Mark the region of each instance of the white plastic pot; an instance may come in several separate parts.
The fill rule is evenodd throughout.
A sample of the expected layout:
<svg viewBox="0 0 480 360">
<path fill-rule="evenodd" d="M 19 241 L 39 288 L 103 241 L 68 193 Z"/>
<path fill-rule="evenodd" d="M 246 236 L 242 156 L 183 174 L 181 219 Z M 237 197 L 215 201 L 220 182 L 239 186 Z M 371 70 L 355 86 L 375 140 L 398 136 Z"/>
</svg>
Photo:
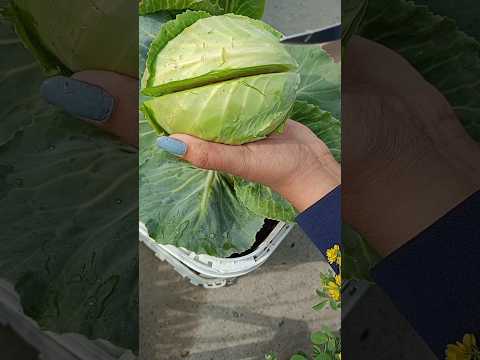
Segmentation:
<svg viewBox="0 0 480 360">
<path fill-rule="evenodd" d="M 4 279 L 0 279 L 0 327 L 7 326 L 24 342 L 30 346 L 32 352 L 37 353 L 35 358 L 45 360 L 90 360 L 94 359 L 109 360 L 137 360 L 137 357 L 129 350 L 119 348 L 103 339 L 90 340 L 82 335 L 71 333 L 59 334 L 44 330 L 33 320 L 24 314 L 19 296 L 16 292 L 13 286 Z M 1 355 L 0 359 L 4 359 Z"/>
<path fill-rule="evenodd" d="M 209 288 L 215 288 L 225 286 L 233 283 L 236 278 L 247 274 L 255 270 L 263 264 L 280 244 L 295 225 L 279 222 L 274 228 L 263 242 L 253 251 L 250 254 L 234 258 L 220 258 L 207 255 L 198 254 L 183 248 L 179 248 L 172 245 L 163 245 L 158 243 L 149 236 L 148 231 L 143 223 L 139 223 L 139 240 L 152 250 L 159 259 L 163 261 L 167 261 L 182 277 L 189 279 L 192 284 Z"/>
</svg>

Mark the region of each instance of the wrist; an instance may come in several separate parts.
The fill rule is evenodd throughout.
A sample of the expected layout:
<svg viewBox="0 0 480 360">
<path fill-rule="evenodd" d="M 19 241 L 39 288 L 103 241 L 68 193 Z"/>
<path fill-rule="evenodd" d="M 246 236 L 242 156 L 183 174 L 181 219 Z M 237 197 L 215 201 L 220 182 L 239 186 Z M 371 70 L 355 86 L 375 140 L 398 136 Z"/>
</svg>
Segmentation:
<svg viewBox="0 0 480 360">
<path fill-rule="evenodd" d="M 277 191 L 285 198 L 301 213 L 316 203 L 341 184 L 340 166 L 332 157 L 328 164 L 317 163 L 317 165 L 307 168 L 302 172 L 293 176 Z"/>
</svg>

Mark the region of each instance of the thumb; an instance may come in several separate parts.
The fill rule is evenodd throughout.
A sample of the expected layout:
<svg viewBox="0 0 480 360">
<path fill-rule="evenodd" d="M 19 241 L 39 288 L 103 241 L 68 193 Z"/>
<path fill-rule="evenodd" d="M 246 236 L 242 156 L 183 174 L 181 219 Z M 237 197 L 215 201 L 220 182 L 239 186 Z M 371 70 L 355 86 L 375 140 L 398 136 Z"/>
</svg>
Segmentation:
<svg viewBox="0 0 480 360">
<path fill-rule="evenodd" d="M 227 145 L 205 141 L 189 135 L 179 134 L 175 134 L 170 136 L 165 136 L 158 138 L 157 145 L 162 149 L 182 158 L 195 166 L 203 169 L 220 171 L 247 178 L 249 177 L 251 158 L 245 146 L 237 145 Z"/>
<path fill-rule="evenodd" d="M 130 145 L 138 146 L 138 117 L 137 113 L 138 103 L 138 80 L 112 72 L 102 71 L 83 71 L 75 74 L 71 77 L 57 76 L 45 80 L 41 87 L 41 95 L 50 103 L 58 106 L 68 113 L 76 117 L 89 122 L 117 136 Z"/>
</svg>

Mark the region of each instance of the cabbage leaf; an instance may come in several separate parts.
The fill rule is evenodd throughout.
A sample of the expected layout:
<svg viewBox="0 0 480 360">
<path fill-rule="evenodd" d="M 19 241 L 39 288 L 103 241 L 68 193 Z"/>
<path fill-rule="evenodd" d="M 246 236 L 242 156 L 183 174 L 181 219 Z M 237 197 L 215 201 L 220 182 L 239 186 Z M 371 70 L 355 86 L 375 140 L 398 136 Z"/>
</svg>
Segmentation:
<svg viewBox="0 0 480 360">
<path fill-rule="evenodd" d="M 299 65 L 298 70 L 300 74 L 301 80 L 297 93 L 297 100 L 309 103 L 318 106 L 320 109 L 331 113 L 335 118 L 340 119 L 341 115 L 341 67 L 339 63 L 335 63 L 325 51 L 321 47 L 313 45 L 291 45 L 287 48 Z"/>
<path fill-rule="evenodd" d="M 357 231 L 345 223 L 342 227 L 342 276 L 343 280 L 364 280 L 373 281 L 370 270 L 382 259 Z"/>
<path fill-rule="evenodd" d="M 291 223 L 295 222 L 295 218 L 298 213 L 294 207 L 285 199 L 279 194 L 267 186 L 261 184 L 250 182 L 236 176 L 234 180 L 235 191 L 238 198 L 249 210 L 256 214 L 265 218 Z"/>
<path fill-rule="evenodd" d="M 33 124 L 17 134 L 10 142 L 0 148 L 1 216 L 2 231 L 0 235 L 0 273 L 15 285 L 26 314 L 34 318 L 40 326 L 56 332 L 77 332 L 92 338 L 103 338 L 123 347 L 135 350 L 138 327 L 137 316 L 138 277 L 137 264 L 137 243 L 131 241 L 137 237 L 137 193 L 131 190 L 138 185 L 136 150 L 119 144 L 92 127 L 70 118 L 56 109 L 48 108 Z"/>
<path fill-rule="evenodd" d="M 297 121 L 310 128 L 327 146 L 336 160 L 339 162 L 341 161 L 341 122 L 329 112 L 321 109 L 317 106 L 301 101 L 296 101 L 293 108 L 291 116 L 293 120 Z M 340 88 L 340 83 L 337 84 Z"/>
<path fill-rule="evenodd" d="M 413 3 L 402 0 L 392 0 L 386 5 L 384 1 L 370 0 L 368 10 L 359 31 L 362 36 L 380 43 L 397 52 L 407 60 L 433 85 L 447 98 L 466 130 L 476 142 L 480 140 L 480 84 L 478 80 L 480 76 L 480 45 L 478 41 L 458 30 L 455 21 L 441 16 L 435 15 L 426 6 L 417 6 Z"/>
<path fill-rule="evenodd" d="M 0 52 L 9 54 L 0 59 L 0 82 L 2 113 L 0 117 L 0 219 L 0 273 L 16 287 L 26 314 L 38 322 L 41 327 L 58 333 L 75 332 L 91 338 L 103 338 L 125 348 L 138 351 L 138 242 L 131 239 L 138 239 L 138 212 L 137 193 L 131 190 L 138 186 L 137 159 L 136 150 L 119 142 L 90 125 L 69 116 L 40 99 L 39 88 L 46 76 L 34 50 L 25 47 L 13 28 L 16 20 L 10 17 L 0 22 Z"/>
<path fill-rule="evenodd" d="M 231 13 L 247 16 L 251 18 L 258 19 L 262 18 L 265 6 L 265 0 L 141 0 L 139 4 L 139 11 L 140 15 L 145 15 L 164 10 L 184 10 L 188 9 L 193 10 L 200 10 L 205 11 L 213 15 L 219 15 Z"/>
<path fill-rule="evenodd" d="M 140 168 L 140 218 L 145 224 L 151 237 L 162 244 L 171 244 L 200 253 L 223 257 L 242 252 L 251 247 L 255 239 L 255 235 L 263 225 L 264 219 L 251 213 L 237 198 L 230 177 L 218 172 L 198 169 L 187 163 L 183 162 L 161 150 L 157 150 L 148 158 L 144 162 Z"/>
<path fill-rule="evenodd" d="M 158 28 L 170 20 L 172 18 L 165 12 L 161 12 L 147 16 L 140 16 L 139 21 L 139 79 L 141 78 L 145 71 L 148 52 L 151 44 L 155 39 Z M 166 134 L 163 130 L 158 127 L 155 129 L 149 124 L 142 111 L 139 111 L 139 139 L 141 139 L 141 146 L 139 148 L 139 165 L 142 165 L 146 158 L 152 154 L 155 149 L 153 145 L 158 136 Z M 139 102 L 140 104 L 149 99 L 150 98 L 139 91 Z M 150 144 L 150 146 L 142 146 L 145 144 Z"/>
<path fill-rule="evenodd" d="M 0 53 L 9 55 L 0 57 L 0 91 L 2 95 L 0 98 L 0 146 L 13 139 L 16 133 L 27 126 L 31 125 L 34 120 L 42 116 L 43 101 L 41 98 L 38 90 L 44 78 L 40 66 L 27 49 L 22 45 L 21 41 L 11 26 L 0 25 Z M 18 86 L 18 84 L 23 84 L 23 86 Z"/>
<path fill-rule="evenodd" d="M 343 0 L 342 3 L 342 48 L 344 48 L 348 42 L 351 37 L 357 32 L 359 27 L 363 20 L 368 7 L 368 0 Z"/>
</svg>

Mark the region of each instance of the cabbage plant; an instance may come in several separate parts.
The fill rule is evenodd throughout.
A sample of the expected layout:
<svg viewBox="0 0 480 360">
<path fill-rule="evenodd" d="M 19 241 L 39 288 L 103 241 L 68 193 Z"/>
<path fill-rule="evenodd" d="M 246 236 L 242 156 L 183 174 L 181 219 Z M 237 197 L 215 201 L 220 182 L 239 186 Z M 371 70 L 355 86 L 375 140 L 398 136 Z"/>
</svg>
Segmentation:
<svg viewBox="0 0 480 360">
<path fill-rule="evenodd" d="M 215 171 L 201 170 L 156 148 L 155 141 L 158 136 L 175 133 L 186 133 L 206 140 L 229 144 L 241 144 L 262 139 L 273 133 L 282 131 L 288 117 L 304 123 L 325 141 L 337 158 L 340 154 L 340 126 L 338 118 L 340 111 L 340 67 L 318 46 L 285 46 L 280 43 L 281 33 L 260 20 L 237 14 L 221 14 L 208 10 L 203 1 L 193 2 L 169 1 L 167 7 L 161 0 L 140 2 L 140 9 L 145 10 L 148 2 L 150 11 L 141 11 L 149 14 L 140 17 L 140 58 L 142 82 L 140 100 L 140 220 L 146 225 L 151 237 L 162 244 L 171 244 L 197 252 L 223 257 L 244 252 L 252 246 L 256 235 L 266 219 L 294 222 L 297 214 L 292 205 L 268 187 Z M 182 2 L 188 10 L 167 21 L 159 16 L 166 13 L 157 10 L 171 10 L 180 8 Z"/>
<path fill-rule="evenodd" d="M 83 334 L 92 339 L 105 339 L 124 348 L 137 350 L 138 318 L 138 194 L 134 189 L 138 186 L 137 151 L 84 122 L 75 119 L 45 102 L 40 95 L 41 82 L 53 74 L 68 74 L 83 69 L 104 69 L 138 77 L 137 41 L 137 17 L 129 15 L 136 12 L 136 4 L 130 0 L 107 1 L 59 0 L 42 1 L 34 0 L 0 0 L 0 140 L 0 276 L 9 280 L 19 294 L 24 311 L 44 329 L 58 333 L 71 332 Z"/>
</svg>

